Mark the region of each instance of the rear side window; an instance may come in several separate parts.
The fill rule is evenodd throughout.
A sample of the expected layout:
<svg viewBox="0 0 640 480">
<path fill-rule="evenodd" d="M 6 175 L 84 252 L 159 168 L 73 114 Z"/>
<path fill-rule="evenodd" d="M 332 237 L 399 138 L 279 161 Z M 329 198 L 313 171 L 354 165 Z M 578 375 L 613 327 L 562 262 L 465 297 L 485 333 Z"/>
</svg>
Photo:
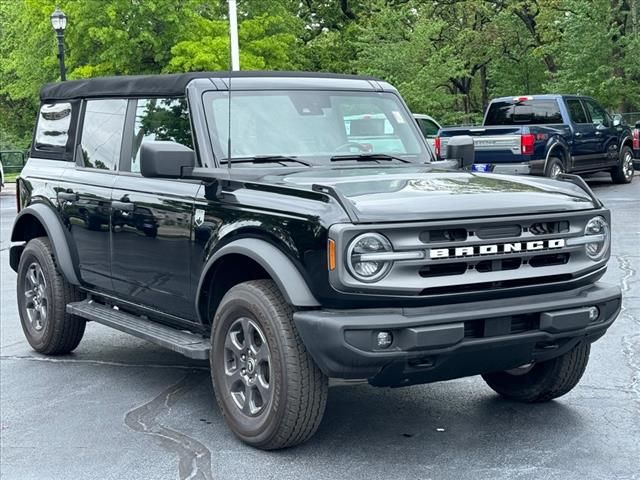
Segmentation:
<svg viewBox="0 0 640 480">
<path fill-rule="evenodd" d="M 103 170 L 116 170 L 120 157 L 127 105 L 127 100 L 121 99 L 107 99 L 103 100 L 90 100 L 86 102 L 81 139 L 81 148 L 82 154 L 79 160 L 81 166 Z"/>
<path fill-rule="evenodd" d="M 581 124 L 590 123 L 583 108 L 581 100 L 576 99 L 567 99 L 567 105 L 572 121 L 577 124 Z"/>
<path fill-rule="evenodd" d="M 140 146 L 147 141 L 173 141 L 193 149 L 193 143 L 186 98 L 155 98 L 153 99 L 137 99 L 132 148 L 131 171 L 136 173 L 140 172 Z"/>
<path fill-rule="evenodd" d="M 73 157 L 80 102 L 75 100 L 54 103 L 50 102 L 41 104 L 37 119 L 31 150 L 31 155 L 41 158 L 72 161 Z"/>
<path fill-rule="evenodd" d="M 43 104 L 40 109 L 35 138 L 35 145 L 38 150 L 64 150 L 68 142 L 72 111 L 70 103 L 58 103 L 56 104 Z"/>
<path fill-rule="evenodd" d="M 562 117 L 559 106 L 556 100 L 531 100 L 519 102 L 499 101 L 491 103 L 484 125 L 508 125 L 531 124 L 557 124 L 562 123 Z"/>
</svg>

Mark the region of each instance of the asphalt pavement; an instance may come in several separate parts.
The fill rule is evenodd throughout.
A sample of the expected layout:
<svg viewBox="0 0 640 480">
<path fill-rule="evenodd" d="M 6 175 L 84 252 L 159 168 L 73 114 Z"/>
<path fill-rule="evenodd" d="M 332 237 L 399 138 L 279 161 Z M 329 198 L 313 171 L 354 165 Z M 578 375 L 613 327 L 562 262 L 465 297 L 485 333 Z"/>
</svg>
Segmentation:
<svg viewBox="0 0 640 480">
<path fill-rule="evenodd" d="M 20 329 L 16 304 L 15 275 L 8 265 L 10 232 L 15 212 L 15 200 L 11 190 L 1 192 L 0 202 L 0 478 L 5 479 L 361 479 L 640 479 L 640 252 L 640 175 L 629 185 L 613 185 L 607 176 L 594 177 L 588 181 L 613 214 L 613 253 L 604 281 L 621 285 L 624 292 L 624 310 L 607 334 L 592 347 L 590 364 L 580 384 L 566 396 L 542 405 L 524 405 L 501 399 L 478 377 L 399 389 L 379 389 L 364 385 L 332 386 L 324 420 L 316 436 L 303 446 L 279 452 L 262 452 L 243 445 L 230 434 L 215 403 L 207 366 L 97 324 L 89 324 L 83 341 L 72 355 L 50 358 L 32 352 Z"/>
</svg>

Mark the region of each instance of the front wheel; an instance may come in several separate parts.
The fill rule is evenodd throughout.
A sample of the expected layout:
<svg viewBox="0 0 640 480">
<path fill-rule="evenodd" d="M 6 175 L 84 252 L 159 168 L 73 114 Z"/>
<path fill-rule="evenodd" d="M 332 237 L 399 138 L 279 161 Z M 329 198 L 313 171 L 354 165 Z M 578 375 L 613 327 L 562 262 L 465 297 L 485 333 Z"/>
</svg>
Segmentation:
<svg viewBox="0 0 640 480">
<path fill-rule="evenodd" d="M 634 173 L 633 156 L 633 152 L 630 147 L 624 146 L 621 151 L 619 165 L 614 168 L 611 172 L 611 176 L 614 183 L 619 184 L 626 184 L 632 181 Z"/>
<path fill-rule="evenodd" d="M 585 370 L 588 362 L 590 351 L 590 342 L 581 342 L 565 354 L 550 360 L 511 370 L 481 375 L 486 383 L 495 391 L 501 395 L 512 400 L 530 403 L 550 401 L 567 393 L 577 385 Z"/>
<path fill-rule="evenodd" d="M 255 280 L 239 284 L 228 291 L 222 300 L 215 316 L 212 334 L 211 374 L 217 401 L 230 428 L 241 440 L 255 447 L 268 450 L 290 447 L 305 442 L 314 434 L 321 422 L 328 394 L 328 381 L 307 352 L 293 321 L 293 310 L 272 280 Z"/>
</svg>

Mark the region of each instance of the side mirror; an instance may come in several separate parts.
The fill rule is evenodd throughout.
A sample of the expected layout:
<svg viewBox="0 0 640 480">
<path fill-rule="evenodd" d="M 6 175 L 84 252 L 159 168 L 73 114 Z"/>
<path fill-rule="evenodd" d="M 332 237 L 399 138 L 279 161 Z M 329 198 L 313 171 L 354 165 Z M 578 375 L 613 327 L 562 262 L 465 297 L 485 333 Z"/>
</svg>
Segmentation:
<svg viewBox="0 0 640 480">
<path fill-rule="evenodd" d="M 141 173 L 144 177 L 161 178 L 179 178 L 184 175 L 186 169 L 193 169 L 195 166 L 195 152 L 189 148 L 179 143 L 168 141 L 151 141 L 142 143 L 140 154 L 140 167 Z"/>
<path fill-rule="evenodd" d="M 640 129 L 640 121 L 638 121 L 637 123 L 636 121 L 635 127 L 636 129 Z"/>
<path fill-rule="evenodd" d="M 464 169 L 468 169 L 473 165 L 475 157 L 475 150 L 472 136 L 464 135 L 449 138 L 446 147 L 446 154 L 445 158 L 448 160 L 453 159 L 458 161 L 459 168 Z"/>
</svg>

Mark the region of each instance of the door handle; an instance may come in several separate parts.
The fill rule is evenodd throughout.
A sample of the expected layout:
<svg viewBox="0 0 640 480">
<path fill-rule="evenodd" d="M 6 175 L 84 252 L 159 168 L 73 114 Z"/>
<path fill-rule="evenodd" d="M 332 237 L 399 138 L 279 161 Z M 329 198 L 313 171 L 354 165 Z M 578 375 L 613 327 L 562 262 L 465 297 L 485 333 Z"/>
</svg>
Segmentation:
<svg viewBox="0 0 640 480">
<path fill-rule="evenodd" d="M 578 138 L 582 136 L 582 133 L 580 132 L 576 132 L 574 136 Z"/>
<path fill-rule="evenodd" d="M 79 200 L 79 194 L 70 189 L 60 192 L 58 192 L 58 199 L 70 202 L 75 202 Z"/>
<path fill-rule="evenodd" d="M 601 136 L 603 132 L 599 131 L 597 131 L 596 130 L 595 135 L 600 136 Z"/>
<path fill-rule="evenodd" d="M 114 210 L 118 210 L 126 212 L 130 212 L 134 211 L 134 204 L 127 199 L 126 201 L 112 201 L 112 207 Z"/>
</svg>

